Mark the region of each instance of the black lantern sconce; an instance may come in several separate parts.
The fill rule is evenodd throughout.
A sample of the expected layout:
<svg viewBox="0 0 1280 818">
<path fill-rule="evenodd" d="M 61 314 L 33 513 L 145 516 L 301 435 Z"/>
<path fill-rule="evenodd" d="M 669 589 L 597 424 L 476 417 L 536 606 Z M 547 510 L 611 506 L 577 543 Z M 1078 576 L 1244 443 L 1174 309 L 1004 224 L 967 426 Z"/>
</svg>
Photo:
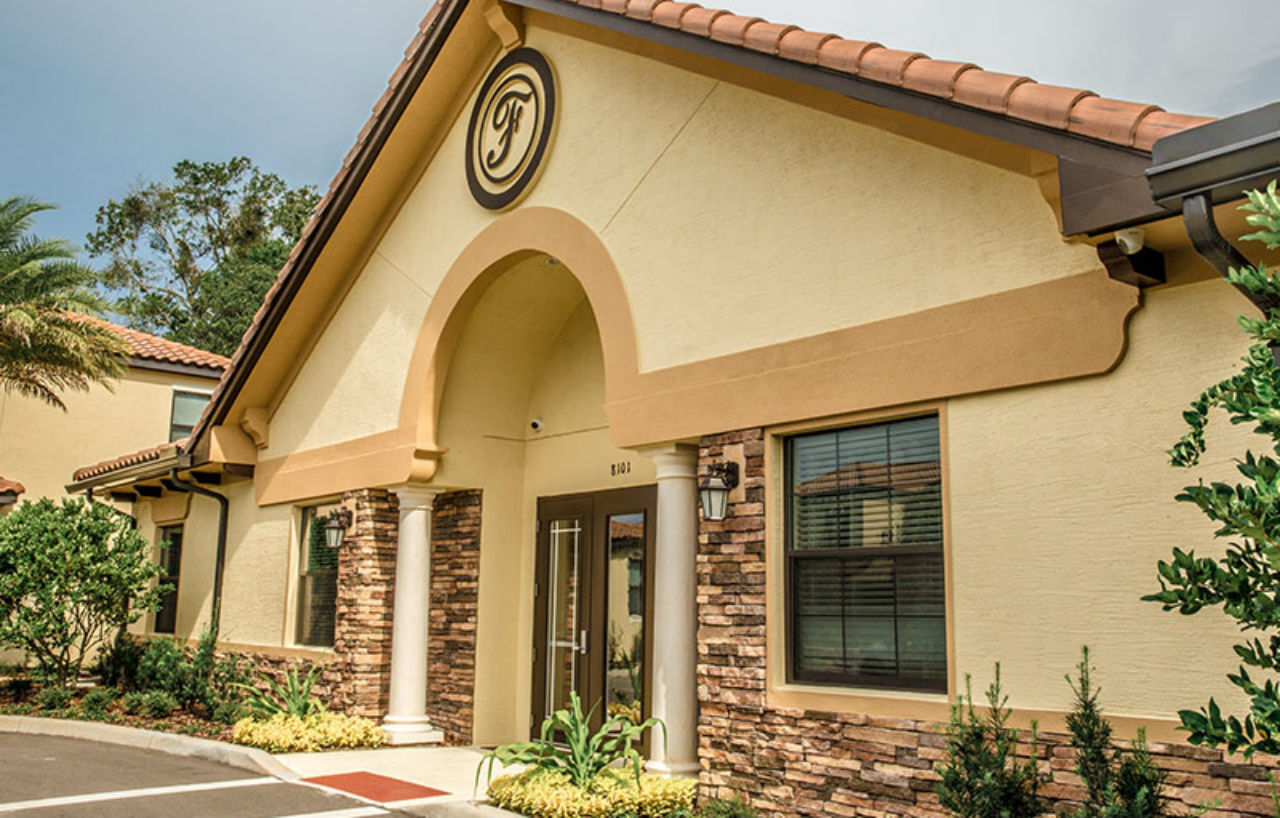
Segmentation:
<svg viewBox="0 0 1280 818">
<path fill-rule="evenodd" d="M 709 468 L 709 476 L 701 481 L 699 492 L 704 520 L 721 521 L 726 518 L 728 494 L 739 485 L 739 463 L 732 461 L 727 462 L 711 464 Z"/>
<path fill-rule="evenodd" d="M 341 506 L 330 514 L 324 526 L 325 544 L 329 549 L 338 549 L 342 544 L 347 530 L 352 522 L 352 515 L 350 509 Z"/>
</svg>

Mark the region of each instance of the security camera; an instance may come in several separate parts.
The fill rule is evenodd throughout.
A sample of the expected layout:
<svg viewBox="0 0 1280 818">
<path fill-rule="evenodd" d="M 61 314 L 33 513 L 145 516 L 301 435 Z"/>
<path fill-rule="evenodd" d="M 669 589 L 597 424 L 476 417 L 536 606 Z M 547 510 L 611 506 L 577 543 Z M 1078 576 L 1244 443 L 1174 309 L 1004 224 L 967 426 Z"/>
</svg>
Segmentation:
<svg viewBox="0 0 1280 818">
<path fill-rule="evenodd" d="M 533 418 L 530 423 L 530 427 L 532 431 L 536 432 L 540 431 L 543 427 L 543 420 L 540 418 Z"/>
<path fill-rule="evenodd" d="M 1125 255 L 1133 255 L 1139 252 L 1144 246 L 1145 232 L 1140 228 L 1129 228 L 1120 230 L 1115 233 L 1115 240 Z"/>
</svg>

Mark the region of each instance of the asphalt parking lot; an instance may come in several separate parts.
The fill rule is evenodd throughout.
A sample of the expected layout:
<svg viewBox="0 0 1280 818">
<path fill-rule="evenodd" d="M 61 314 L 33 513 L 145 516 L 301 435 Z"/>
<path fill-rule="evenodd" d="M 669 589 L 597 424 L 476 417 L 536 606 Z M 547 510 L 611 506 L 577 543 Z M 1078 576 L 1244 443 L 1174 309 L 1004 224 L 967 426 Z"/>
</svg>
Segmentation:
<svg viewBox="0 0 1280 818">
<path fill-rule="evenodd" d="M 24 734 L 0 734 L 0 816 L 23 816 L 29 818 L 358 818 L 406 815 L 301 783 L 292 783 L 198 759 L 121 746 L 67 738 Z"/>
</svg>

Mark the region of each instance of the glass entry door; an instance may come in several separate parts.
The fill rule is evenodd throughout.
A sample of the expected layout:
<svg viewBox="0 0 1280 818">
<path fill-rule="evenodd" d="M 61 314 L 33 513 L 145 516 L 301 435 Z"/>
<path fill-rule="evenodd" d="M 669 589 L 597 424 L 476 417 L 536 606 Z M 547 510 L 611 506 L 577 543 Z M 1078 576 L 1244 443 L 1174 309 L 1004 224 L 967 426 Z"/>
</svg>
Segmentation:
<svg viewBox="0 0 1280 818">
<path fill-rule="evenodd" d="M 656 490 L 652 486 L 538 500 L 534 665 L 531 733 L 537 735 L 545 715 L 568 706 L 571 691 L 577 691 L 586 710 L 597 704 L 596 723 L 601 723 L 605 714 L 623 714 L 638 721 L 649 714 L 646 695 L 649 666 L 651 587 L 651 558 Z"/>
</svg>

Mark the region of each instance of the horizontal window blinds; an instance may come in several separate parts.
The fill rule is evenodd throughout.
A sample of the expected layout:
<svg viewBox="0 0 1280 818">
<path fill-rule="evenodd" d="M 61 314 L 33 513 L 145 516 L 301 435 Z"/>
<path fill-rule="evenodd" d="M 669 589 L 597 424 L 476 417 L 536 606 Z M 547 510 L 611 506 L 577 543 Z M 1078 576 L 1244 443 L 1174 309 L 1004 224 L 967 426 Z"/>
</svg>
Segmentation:
<svg viewBox="0 0 1280 818">
<path fill-rule="evenodd" d="M 932 416 L 797 436 L 787 441 L 787 543 L 791 660 L 791 675 L 795 680 L 916 689 L 946 689 L 945 609 L 940 448 L 937 417 Z"/>
</svg>

